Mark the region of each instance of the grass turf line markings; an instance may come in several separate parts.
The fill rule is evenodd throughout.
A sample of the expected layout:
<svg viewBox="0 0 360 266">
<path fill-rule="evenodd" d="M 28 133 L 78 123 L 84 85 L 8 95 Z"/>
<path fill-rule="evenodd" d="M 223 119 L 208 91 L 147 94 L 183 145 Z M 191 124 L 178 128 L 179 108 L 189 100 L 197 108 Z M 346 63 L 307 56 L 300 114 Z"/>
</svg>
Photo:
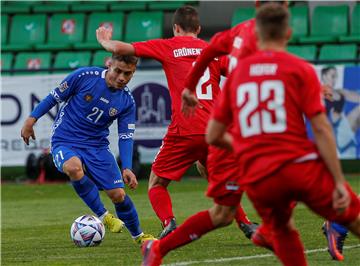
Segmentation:
<svg viewBox="0 0 360 266">
<path fill-rule="evenodd" d="M 274 257 L 274 254 L 267 253 L 269 254 L 261 254 L 248 256 L 238 257 L 223 258 L 217 259 L 207 260 L 197 261 L 177 262 L 178 263 L 165 264 L 162 266 L 182 266 L 195 264 L 206 263 L 220 263 L 232 261 L 246 260 L 257 259 L 261 258 Z M 328 251 L 328 248 L 322 248 L 318 249 L 306 250 L 305 253 L 308 254 L 320 252 Z M 347 246 L 342 247 L 344 248 L 342 249 L 349 249 L 360 248 L 360 244 L 357 245 Z"/>
</svg>

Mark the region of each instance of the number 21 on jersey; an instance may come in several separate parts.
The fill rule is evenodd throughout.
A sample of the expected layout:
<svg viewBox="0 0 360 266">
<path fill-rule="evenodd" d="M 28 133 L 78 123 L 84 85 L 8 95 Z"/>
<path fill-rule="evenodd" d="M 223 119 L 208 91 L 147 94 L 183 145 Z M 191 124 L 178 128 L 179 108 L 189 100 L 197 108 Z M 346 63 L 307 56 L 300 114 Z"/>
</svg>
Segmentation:
<svg viewBox="0 0 360 266">
<path fill-rule="evenodd" d="M 263 133 L 280 133 L 285 131 L 287 127 L 286 120 L 286 111 L 284 107 L 285 95 L 285 90 L 283 82 L 279 80 L 266 80 L 259 84 L 255 82 L 250 82 L 242 84 L 237 88 L 236 97 L 237 106 L 241 108 L 238 117 L 242 137 L 249 137 Z"/>
</svg>

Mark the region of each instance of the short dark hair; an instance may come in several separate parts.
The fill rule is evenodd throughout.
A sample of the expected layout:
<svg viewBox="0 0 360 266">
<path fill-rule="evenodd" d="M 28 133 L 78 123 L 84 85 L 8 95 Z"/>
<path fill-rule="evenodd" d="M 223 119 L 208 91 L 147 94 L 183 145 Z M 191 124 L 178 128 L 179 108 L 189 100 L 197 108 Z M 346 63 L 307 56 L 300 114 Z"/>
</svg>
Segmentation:
<svg viewBox="0 0 360 266">
<path fill-rule="evenodd" d="M 256 0 L 256 6 L 259 7 L 264 4 L 271 3 L 275 3 L 283 5 L 283 4 L 287 4 L 288 1 L 280 1 L 264 0 Z"/>
<path fill-rule="evenodd" d="M 193 7 L 188 5 L 181 7 L 176 10 L 173 16 L 173 25 L 178 25 L 186 32 L 191 32 L 196 33 L 198 30 L 200 26 L 200 22 L 199 17 L 197 10 Z"/>
<path fill-rule="evenodd" d="M 289 14 L 288 10 L 285 6 L 274 3 L 269 3 L 262 6 L 257 10 L 256 15 L 256 24 L 258 31 L 259 35 L 259 39 L 266 41 L 269 40 L 278 40 L 282 39 L 286 37 L 288 26 L 289 28 Z"/>
<path fill-rule="evenodd" d="M 125 55 L 112 54 L 111 60 L 112 58 L 112 60 L 121 61 L 127 64 L 127 65 L 130 64 L 136 65 L 138 62 L 138 57 L 135 56 Z"/>
</svg>

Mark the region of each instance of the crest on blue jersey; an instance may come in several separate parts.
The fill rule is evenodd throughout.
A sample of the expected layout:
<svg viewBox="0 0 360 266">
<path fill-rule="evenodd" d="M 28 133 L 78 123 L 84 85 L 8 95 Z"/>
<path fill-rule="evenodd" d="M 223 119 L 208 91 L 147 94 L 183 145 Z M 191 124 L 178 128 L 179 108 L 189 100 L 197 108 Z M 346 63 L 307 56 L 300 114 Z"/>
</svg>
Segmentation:
<svg viewBox="0 0 360 266">
<path fill-rule="evenodd" d="M 118 114 L 118 110 L 117 110 L 114 108 L 110 108 L 109 110 L 109 114 L 110 116 L 114 116 Z"/>
<path fill-rule="evenodd" d="M 89 94 L 88 94 L 84 96 L 84 98 L 86 102 L 90 102 L 93 98 L 93 96 Z"/>
</svg>

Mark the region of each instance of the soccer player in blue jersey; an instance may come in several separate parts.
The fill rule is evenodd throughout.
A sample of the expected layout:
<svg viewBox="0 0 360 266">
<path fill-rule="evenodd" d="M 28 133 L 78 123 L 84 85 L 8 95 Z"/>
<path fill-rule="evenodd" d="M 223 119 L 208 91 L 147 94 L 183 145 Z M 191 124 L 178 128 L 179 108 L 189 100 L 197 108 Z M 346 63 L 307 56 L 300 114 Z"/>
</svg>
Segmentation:
<svg viewBox="0 0 360 266">
<path fill-rule="evenodd" d="M 49 95 L 37 105 L 25 122 L 21 132 L 21 136 L 27 145 L 31 136 L 35 140 L 33 127 L 37 120 L 45 114 L 58 103 L 63 103 L 58 113 L 52 129 L 51 144 L 51 151 L 54 162 L 58 170 L 68 175 L 76 192 L 86 204 L 103 222 L 111 232 L 121 232 L 124 226 L 128 229 L 136 243 L 141 244 L 146 240 L 153 239 L 152 235 L 144 234 L 140 227 L 137 211 L 129 196 L 124 191 L 124 181 L 132 189 L 136 188 L 138 184 L 136 177 L 131 169 L 132 165 L 133 137 L 135 126 L 135 103 L 127 84 L 131 79 L 136 69 L 137 57 L 113 55 L 108 69 L 96 67 L 86 67 L 78 69 L 67 76 L 58 87 L 52 90 Z M 116 161 L 108 146 L 109 126 L 117 119 L 119 139 L 118 143 L 122 165 L 122 174 Z M 118 219 L 109 213 L 101 201 L 99 194 L 99 189 L 104 190 L 114 204 Z"/>
</svg>

